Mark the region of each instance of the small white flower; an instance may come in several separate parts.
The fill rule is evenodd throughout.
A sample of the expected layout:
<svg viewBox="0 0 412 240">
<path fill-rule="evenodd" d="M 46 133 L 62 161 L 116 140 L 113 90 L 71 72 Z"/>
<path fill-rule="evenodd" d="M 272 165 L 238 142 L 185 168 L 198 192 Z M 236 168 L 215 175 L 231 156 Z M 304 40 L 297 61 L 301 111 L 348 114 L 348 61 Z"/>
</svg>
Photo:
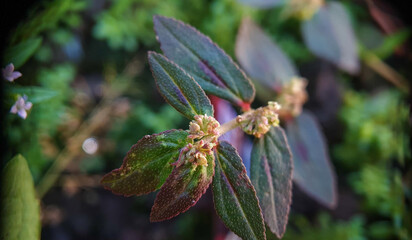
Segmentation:
<svg viewBox="0 0 412 240">
<path fill-rule="evenodd" d="M 27 101 L 27 97 L 25 94 L 23 97 L 19 96 L 19 97 L 15 103 L 10 110 L 10 112 L 14 114 L 18 114 L 21 118 L 26 119 L 27 115 L 27 111 L 31 109 L 33 104 L 32 103 Z"/>
<path fill-rule="evenodd" d="M 3 69 L 2 70 L 3 78 L 10 82 L 12 82 L 16 79 L 22 76 L 22 74 L 20 72 L 16 71 L 14 71 L 14 65 L 11 63 L 10 63 Z"/>
</svg>

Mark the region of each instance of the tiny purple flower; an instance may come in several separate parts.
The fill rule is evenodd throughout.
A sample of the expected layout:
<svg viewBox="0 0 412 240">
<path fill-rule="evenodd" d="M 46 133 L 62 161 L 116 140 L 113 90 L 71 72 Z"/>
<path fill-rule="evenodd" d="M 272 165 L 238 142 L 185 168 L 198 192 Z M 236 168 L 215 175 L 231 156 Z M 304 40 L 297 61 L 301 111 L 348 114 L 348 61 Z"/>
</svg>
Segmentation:
<svg viewBox="0 0 412 240">
<path fill-rule="evenodd" d="M 2 72 L 4 79 L 5 79 L 10 82 L 12 82 L 16 79 L 22 76 L 22 74 L 20 72 L 16 71 L 14 71 L 14 65 L 11 63 L 10 62 L 3 70 L 2 68 Z"/>
<path fill-rule="evenodd" d="M 32 103 L 27 101 L 27 97 L 25 94 L 23 97 L 19 96 L 19 97 L 15 103 L 10 110 L 10 112 L 14 114 L 18 114 L 21 118 L 26 119 L 27 115 L 27 111 L 30 110 L 33 104 Z"/>
</svg>

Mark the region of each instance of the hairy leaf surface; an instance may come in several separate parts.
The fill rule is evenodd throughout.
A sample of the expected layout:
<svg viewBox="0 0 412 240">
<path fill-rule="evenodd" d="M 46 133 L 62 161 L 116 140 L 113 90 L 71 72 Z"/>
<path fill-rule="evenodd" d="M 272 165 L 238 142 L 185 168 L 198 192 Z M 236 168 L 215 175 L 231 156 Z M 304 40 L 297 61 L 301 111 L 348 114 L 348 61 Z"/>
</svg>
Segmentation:
<svg viewBox="0 0 412 240">
<path fill-rule="evenodd" d="M 226 99 L 236 105 L 241 106 L 252 102 L 255 94 L 254 87 L 248 78 L 232 59 L 208 37 L 196 30 L 196 29 L 177 20 L 160 16 L 154 16 L 154 25 L 158 40 L 165 55 L 180 66 L 196 80 L 207 93 Z"/>
<path fill-rule="evenodd" d="M 335 207 L 337 198 L 336 193 L 336 185 L 335 174 L 329 159 L 327 148 L 324 137 L 316 120 L 309 112 L 306 111 L 287 124 L 286 131 L 290 146 L 293 154 L 294 168 L 293 177 L 295 181 L 303 191 L 321 203 L 331 208 Z"/>
<path fill-rule="evenodd" d="M 110 190 L 115 193 L 127 196 L 147 194 L 160 188 L 172 171 L 173 167 L 171 163 L 177 161 L 180 149 L 186 145 L 187 132 L 182 130 L 171 130 L 152 135 L 147 135 L 136 143 L 129 151 L 124 159 L 121 167 L 112 171 L 104 176 L 101 182 L 105 188 Z"/>
<path fill-rule="evenodd" d="M 165 183 L 160 190 L 156 197 L 155 202 L 151 210 L 150 219 L 151 222 L 157 222 L 167 220 L 176 216 L 186 211 L 195 204 L 206 191 L 212 180 L 214 173 L 214 168 L 215 164 L 213 155 L 207 155 L 207 160 L 208 166 L 197 166 L 191 163 L 186 163 L 178 167 L 176 167 L 167 179 Z"/>
<path fill-rule="evenodd" d="M 309 20 L 304 22 L 302 26 L 303 36 L 306 44 L 311 51 L 316 55 L 332 62 L 338 66 L 339 68 L 352 74 L 359 72 L 359 63 L 356 37 L 352 28 L 348 14 L 342 4 L 337 2 L 330 2 L 319 9 L 317 13 Z"/>
<path fill-rule="evenodd" d="M 187 74 L 184 70 L 162 55 L 154 52 L 149 52 L 149 63 L 159 91 L 168 103 L 181 113 L 187 118 L 192 119 L 196 115 L 204 115 L 213 116 L 213 107 L 205 93 L 192 77 Z"/>
<path fill-rule="evenodd" d="M 251 163 L 251 178 L 252 182 L 255 187 L 263 213 L 264 218 L 271 231 L 281 238 L 285 232 L 291 203 L 292 189 L 292 168 L 293 170 L 292 156 L 283 130 L 279 127 L 272 127 L 269 132 L 262 137 L 255 140 L 252 152 Z"/>
<path fill-rule="evenodd" d="M 26 161 L 23 156 L 17 155 L 7 163 L 2 172 L 1 183 L 1 198 L 2 204 L 1 208 L 0 239 L 15 240 L 36 240 L 40 239 L 41 228 L 40 217 L 40 210 L 39 201 L 36 199 L 34 185 L 31 174 Z"/>
<path fill-rule="evenodd" d="M 248 177 L 242 161 L 235 148 L 227 142 L 223 141 L 219 145 L 215 153 L 216 162 L 215 175 L 212 186 L 214 203 L 218 214 L 228 228 L 243 239 L 265 239 L 265 228 L 263 218 L 255 190 Z"/>
<path fill-rule="evenodd" d="M 298 76 L 296 68 L 290 60 L 268 35 L 265 34 L 262 29 L 251 20 L 247 18 L 243 20 L 237 37 L 236 46 L 236 56 L 241 65 L 250 76 L 266 86 L 273 89 L 279 88 L 292 79 L 292 77 Z"/>
</svg>

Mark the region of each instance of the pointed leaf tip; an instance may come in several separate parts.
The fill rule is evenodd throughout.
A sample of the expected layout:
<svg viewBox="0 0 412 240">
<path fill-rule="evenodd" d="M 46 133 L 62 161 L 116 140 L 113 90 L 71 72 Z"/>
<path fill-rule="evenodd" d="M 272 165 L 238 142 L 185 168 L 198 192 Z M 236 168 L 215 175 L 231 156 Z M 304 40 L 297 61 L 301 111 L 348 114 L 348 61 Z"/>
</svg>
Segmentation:
<svg viewBox="0 0 412 240">
<path fill-rule="evenodd" d="M 256 191 L 263 213 L 264 219 L 272 232 L 280 239 L 285 232 L 292 200 L 292 171 L 293 167 L 292 156 L 285 134 L 282 128 L 278 127 L 272 127 L 269 132 L 259 139 L 255 139 L 251 156 L 251 179 Z"/>
<path fill-rule="evenodd" d="M 2 211 L 0 217 L 0 239 L 17 240 L 23 239 L 28 240 L 36 240 L 40 239 L 41 232 L 40 211 L 40 205 L 36 195 L 32 178 L 27 162 L 23 156 L 19 154 L 9 161 L 5 166 L 2 172 L 1 179 L 1 191 Z"/>
<path fill-rule="evenodd" d="M 182 130 L 170 130 L 157 134 L 151 135 L 147 135 L 138 141 L 129 151 L 124 159 L 121 167 L 107 174 L 102 178 L 101 183 L 106 189 L 110 190 L 114 193 L 126 196 L 139 195 L 147 194 L 160 188 L 174 168 L 171 164 L 177 160 L 180 151 L 186 144 L 187 132 Z"/>
<path fill-rule="evenodd" d="M 192 77 L 186 73 L 183 69 L 162 55 L 154 52 L 149 52 L 148 55 L 149 63 L 159 91 L 166 101 L 178 111 L 188 118 L 193 119 L 195 115 L 204 115 L 213 116 L 213 107 L 205 93 Z"/>
<path fill-rule="evenodd" d="M 162 50 L 167 57 L 175 62 L 194 78 L 207 93 L 220 97 L 229 101 L 233 104 L 239 106 L 242 102 L 249 103 L 253 101 L 255 93 L 254 87 L 250 80 L 231 58 L 208 37 L 201 33 L 193 27 L 172 18 L 168 18 L 161 16 L 154 16 L 154 26 L 158 41 Z"/>
<path fill-rule="evenodd" d="M 219 143 L 215 153 L 216 162 L 215 175 L 212 186 L 214 203 L 217 213 L 227 227 L 243 239 L 251 239 L 262 240 L 266 239 L 265 234 L 265 228 L 262 214 L 256 194 L 255 190 L 247 175 L 245 167 L 242 162 L 242 160 L 233 146 L 227 142 L 224 141 Z"/>
<path fill-rule="evenodd" d="M 294 180 L 303 191 L 325 206 L 332 209 L 336 206 L 337 200 L 337 190 L 336 175 L 329 159 L 326 142 L 316 119 L 308 111 L 304 111 L 297 117 L 286 125 L 286 131 L 289 143 L 293 154 L 294 168 Z"/>
<path fill-rule="evenodd" d="M 156 197 L 155 202 L 151 210 L 150 219 L 151 222 L 157 222 L 170 219 L 186 211 L 195 204 L 206 191 L 212 180 L 214 173 L 214 166 L 215 164 L 213 155 L 206 155 L 208 166 L 202 166 L 200 165 L 196 166 L 190 162 L 175 168 L 159 191 Z"/>
</svg>

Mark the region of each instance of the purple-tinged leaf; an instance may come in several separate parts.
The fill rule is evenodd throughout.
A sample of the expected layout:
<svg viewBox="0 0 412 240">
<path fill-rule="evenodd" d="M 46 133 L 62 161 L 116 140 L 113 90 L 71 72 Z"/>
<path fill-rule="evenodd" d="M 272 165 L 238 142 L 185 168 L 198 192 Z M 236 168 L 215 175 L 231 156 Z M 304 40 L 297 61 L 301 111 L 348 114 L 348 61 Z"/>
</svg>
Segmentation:
<svg viewBox="0 0 412 240">
<path fill-rule="evenodd" d="M 172 171 L 173 167 L 171 163 L 177 161 L 180 151 L 186 144 L 187 132 L 182 130 L 171 130 L 152 135 L 147 135 L 136 143 L 129 151 L 124 159 L 121 167 L 105 175 L 101 181 L 103 186 L 114 193 L 127 196 L 147 194 L 160 188 Z"/>
<path fill-rule="evenodd" d="M 242 162 L 242 160 L 233 146 L 227 142 L 224 141 L 219 143 L 215 153 L 216 164 L 215 173 L 212 186 L 213 196 L 215 206 L 217 213 L 228 228 L 239 236 L 244 239 L 265 239 L 265 228 L 263 218 L 256 193 L 253 186 L 248 177 L 245 167 Z"/>
<path fill-rule="evenodd" d="M 294 77 L 298 75 L 296 68 L 290 60 L 268 35 L 265 34 L 262 29 L 249 19 L 243 19 L 237 38 L 236 45 L 236 55 L 239 62 L 243 68 L 249 75 L 249 76 L 270 88 L 275 89 L 280 88 Z"/>
<path fill-rule="evenodd" d="M 190 119 L 194 119 L 194 115 L 204 115 L 213 116 L 213 107 L 205 93 L 192 77 L 177 65 L 162 55 L 154 52 L 149 52 L 148 59 L 149 57 L 149 63 L 159 91 L 168 103 L 185 116 Z"/>
<path fill-rule="evenodd" d="M 207 93 L 220 97 L 229 101 L 238 106 L 246 108 L 253 101 L 255 93 L 253 85 L 245 74 L 229 56 L 206 36 L 194 28 L 177 20 L 160 16 L 154 16 L 154 27 L 162 50 L 166 56 L 175 62 L 194 78 Z"/>
<path fill-rule="evenodd" d="M 159 191 L 156 197 L 155 202 L 151 210 L 150 219 L 151 222 L 157 222 L 167 220 L 176 216 L 186 211 L 195 204 L 206 191 L 213 179 L 215 163 L 213 153 L 212 155 L 206 155 L 208 166 L 196 165 L 191 163 L 187 163 L 175 168 Z"/>
<path fill-rule="evenodd" d="M 294 169 L 293 176 L 294 180 L 299 187 L 310 196 L 324 205 L 330 208 L 334 208 L 337 200 L 337 186 L 335 177 L 335 173 L 329 159 L 327 148 L 324 137 L 316 120 L 309 112 L 305 111 L 293 120 L 287 123 L 286 128 L 287 135 L 293 155 L 294 163 Z"/>
<path fill-rule="evenodd" d="M 358 55 L 357 42 L 349 17 L 344 7 L 339 2 L 330 2 L 319 9 L 317 13 L 309 20 L 304 22 L 302 26 L 303 37 L 307 46 L 314 54 L 331 62 L 338 66 L 341 69 L 349 73 L 354 74 L 358 72 L 360 67 Z"/>
<path fill-rule="evenodd" d="M 286 0 L 239 0 L 239 2 L 245 4 L 245 5 L 249 5 L 253 7 L 260 8 L 269 8 L 279 6 L 284 4 Z"/>
<path fill-rule="evenodd" d="M 255 140 L 251 156 L 251 179 L 256 191 L 262 210 L 265 221 L 270 229 L 278 238 L 282 237 L 286 229 L 290 207 L 292 200 L 292 173 L 293 165 L 291 152 L 289 148 L 285 134 L 282 128 L 278 127 L 272 127 L 269 132 L 262 137 Z"/>
</svg>

